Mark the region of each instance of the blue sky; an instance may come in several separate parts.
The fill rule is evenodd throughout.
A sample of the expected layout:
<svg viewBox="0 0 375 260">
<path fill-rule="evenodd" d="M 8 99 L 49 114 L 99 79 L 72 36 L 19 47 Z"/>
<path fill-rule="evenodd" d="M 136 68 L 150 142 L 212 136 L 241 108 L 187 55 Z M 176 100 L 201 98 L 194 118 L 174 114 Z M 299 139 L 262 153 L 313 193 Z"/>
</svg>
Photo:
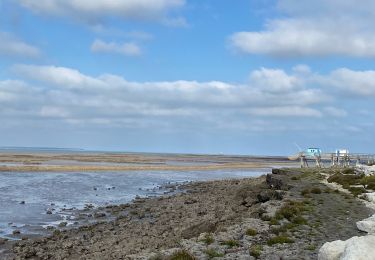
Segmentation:
<svg viewBox="0 0 375 260">
<path fill-rule="evenodd" d="M 373 152 L 375 78 L 375 36 L 374 21 L 375 3 L 365 0 L 359 7 L 354 0 L 302 1 L 294 0 L 264 1 L 242 0 L 237 1 L 157 0 L 98 0 L 94 1 L 76 0 L 0 0 L 0 146 L 45 146 L 128 151 L 250 154 L 290 154 L 296 152 L 295 142 L 301 147 L 318 146 L 328 151 L 338 148 L 348 148 L 355 152 Z"/>
</svg>

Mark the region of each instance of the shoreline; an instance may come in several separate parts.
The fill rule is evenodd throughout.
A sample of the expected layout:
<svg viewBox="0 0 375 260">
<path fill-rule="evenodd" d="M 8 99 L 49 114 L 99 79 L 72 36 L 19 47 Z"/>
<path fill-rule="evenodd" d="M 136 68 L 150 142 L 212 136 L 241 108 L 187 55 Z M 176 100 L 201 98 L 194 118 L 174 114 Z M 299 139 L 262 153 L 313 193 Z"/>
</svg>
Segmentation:
<svg viewBox="0 0 375 260">
<path fill-rule="evenodd" d="M 158 256 L 165 257 L 156 259 L 167 259 L 176 251 L 185 250 L 199 259 L 208 259 L 210 253 L 222 254 L 223 259 L 234 259 L 229 257 L 243 257 L 243 259 L 253 259 L 250 250 L 252 246 L 258 245 L 262 247 L 259 253 L 260 260 L 271 256 L 290 257 L 294 256 L 316 258 L 319 248 L 324 242 L 347 238 L 360 234 L 354 225 L 356 221 L 368 216 L 369 210 L 347 194 L 337 193 L 322 184 L 316 173 L 293 169 L 281 174 L 273 174 L 256 178 L 189 183 L 180 187 L 187 192 L 158 198 L 138 199 L 132 204 L 106 207 L 105 211 L 117 219 L 104 223 L 99 223 L 71 230 L 56 231 L 51 237 L 19 242 L 15 243 L 14 251 L 15 255 L 8 255 L 9 259 L 16 256 L 21 259 L 55 259 L 63 257 L 72 258 L 82 256 L 88 259 L 114 259 L 118 258 L 131 259 L 151 259 Z M 297 224 L 286 219 L 274 219 L 274 214 L 292 201 L 311 211 L 304 211 L 298 216 L 303 223 Z M 269 240 L 284 234 L 294 243 L 276 243 L 270 246 Z M 301 191 L 312 186 L 321 189 L 321 193 L 311 193 L 309 199 L 302 196 Z M 332 219 L 341 219 L 345 224 L 338 233 L 336 226 L 332 226 Z M 342 211 L 350 208 L 349 217 L 344 217 Z M 245 235 L 251 229 L 256 231 L 256 235 Z M 212 237 L 212 243 L 207 243 L 207 236 Z"/>
</svg>

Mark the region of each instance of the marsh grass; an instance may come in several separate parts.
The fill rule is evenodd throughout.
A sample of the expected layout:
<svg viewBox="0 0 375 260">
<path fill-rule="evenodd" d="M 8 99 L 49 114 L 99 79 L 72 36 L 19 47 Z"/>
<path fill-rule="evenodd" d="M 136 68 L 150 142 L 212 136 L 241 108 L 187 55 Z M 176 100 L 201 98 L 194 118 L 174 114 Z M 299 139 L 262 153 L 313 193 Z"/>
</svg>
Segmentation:
<svg viewBox="0 0 375 260">
<path fill-rule="evenodd" d="M 225 245 L 229 247 L 229 248 L 238 247 L 239 247 L 240 243 L 238 241 L 234 240 L 228 240 L 223 242 L 222 241 L 222 245 Z"/>
<path fill-rule="evenodd" d="M 249 228 L 249 229 L 246 230 L 246 235 L 249 236 L 256 236 L 257 235 L 257 231 L 254 229 Z"/>
<path fill-rule="evenodd" d="M 277 244 L 292 243 L 294 243 L 294 240 L 285 235 L 279 235 L 281 236 L 277 236 L 272 238 L 267 241 L 267 244 L 270 246 Z"/>
<path fill-rule="evenodd" d="M 187 251 L 186 250 L 183 250 L 179 251 L 175 253 L 169 258 L 167 259 L 172 260 L 197 260 L 196 258 Z"/>
<path fill-rule="evenodd" d="M 249 250 L 250 255 L 256 258 L 259 258 L 262 252 L 263 248 L 261 245 L 252 245 Z"/>
<path fill-rule="evenodd" d="M 211 259 L 215 257 L 222 257 L 225 255 L 222 253 L 220 253 L 215 250 L 216 249 L 210 248 L 212 249 L 207 249 L 205 252 L 209 259 Z"/>
</svg>

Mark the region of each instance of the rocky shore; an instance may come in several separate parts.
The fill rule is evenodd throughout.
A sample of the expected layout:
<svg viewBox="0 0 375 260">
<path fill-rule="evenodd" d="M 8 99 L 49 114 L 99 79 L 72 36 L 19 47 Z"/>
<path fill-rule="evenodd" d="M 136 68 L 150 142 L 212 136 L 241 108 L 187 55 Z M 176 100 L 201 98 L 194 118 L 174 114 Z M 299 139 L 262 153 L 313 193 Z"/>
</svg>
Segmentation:
<svg viewBox="0 0 375 260">
<path fill-rule="evenodd" d="M 254 179 L 230 180 L 194 183 L 190 183 L 179 187 L 181 193 L 148 199 L 138 198 L 133 203 L 117 206 L 111 206 L 101 209 L 106 217 L 114 220 L 99 222 L 103 215 L 97 215 L 98 223 L 70 230 L 56 230 L 50 237 L 14 242 L 0 241 L 4 259 L 213 259 L 317 259 L 319 250 L 324 243 L 340 239 L 346 240 L 354 236 L 360 236 L 366 234 L 357 229 L 356 222 L 367 218 L 374 212 L 362 203 L 353 195 L 329 187 L 322 183 L 324 177 L 318 170 L 284 169 L 272 171 L 274 173 Z"/>
</svg>

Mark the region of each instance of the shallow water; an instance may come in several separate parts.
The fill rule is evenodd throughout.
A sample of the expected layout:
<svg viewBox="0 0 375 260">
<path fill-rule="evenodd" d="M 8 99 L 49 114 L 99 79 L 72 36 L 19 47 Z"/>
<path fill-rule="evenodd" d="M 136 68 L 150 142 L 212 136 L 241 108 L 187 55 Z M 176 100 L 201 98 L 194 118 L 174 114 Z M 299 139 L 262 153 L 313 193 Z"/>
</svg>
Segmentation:
<svg viewBox="0 0 375 260">
<path fill-rule="evenodd" d="M 59 222 L 65 220 L 64 208 L 75 208 L 82 209 L 87 203 L 99 206 L 125 203 L 129 202 L 137 196 L 149 196 L 162 194 L 165 190 L 159 190 L 158 187 L 165 184 L 178 182 L 211 180 L 231 178 L 256 177 L 266 173 L 270 169 L 258 169 L 256 170 L 232 170 L 181 172 L 161 171 L 98 172 L 82 173 L 26 173 L 8 172 L 0 173 L 0 236 L 6 237 L 16 229 L 28 234 L 41 233 L 40 226 L 60 223 Z M 53 215 L 46 214 L 48 209 L 53 209 Z M 26 203 L 21 204 L 22 200 Z"/>
</svg>

